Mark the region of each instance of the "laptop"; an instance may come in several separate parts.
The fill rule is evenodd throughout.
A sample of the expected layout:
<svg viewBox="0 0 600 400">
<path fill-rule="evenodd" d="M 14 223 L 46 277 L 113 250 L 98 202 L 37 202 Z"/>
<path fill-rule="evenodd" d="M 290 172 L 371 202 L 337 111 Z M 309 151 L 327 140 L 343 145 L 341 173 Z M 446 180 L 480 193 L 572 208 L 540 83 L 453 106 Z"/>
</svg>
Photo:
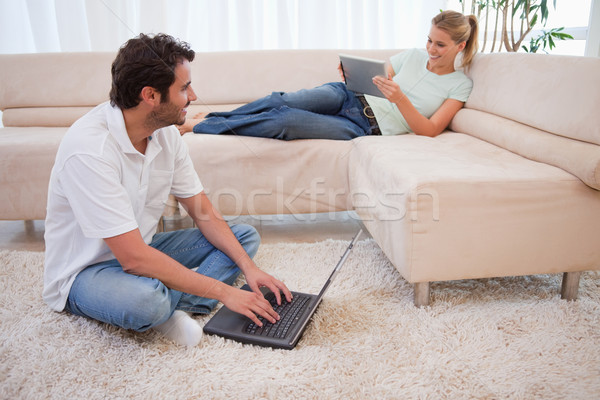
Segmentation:
<svg viewBox="0 0 600 400">
<path fill-rule="evenodd" d="M 378 76 L 387 76 L 386 65 L 385 61 L 366 58 L 344 54 L 339 54 L 344 79 L 348 89 L 361 94 L 367 94 L 380 97 L 385 97 L 376 86 L 372 82 L 373 77 Z"/>
<path fill-rule="evenodd" d="M 281 306 L 277 305 L 275 296 L 268 288 L 261 288 L 262 293 L 271 303 L 280 316 L 280 320 L 273 324 L 260 317 L 263 327 L 259 327 L 247 317 L 229 310 L 226 306 L 222 306 L 206 324 L 203 329 L 205 333 L 220 336 L 244 343 L 268 347 L 292 350 L 295 347 L 320 303 L 324 295 L 336 276 L 362 232 L 362 228 L 354 237 L 340 259 L 318 295 L 296 292 L 292 292 L 293 296 L 292 302 L 288 303 L 282 295 Z M 244 285 L 242 289 L 250 291 L 249 285 Z"/>
</svg>

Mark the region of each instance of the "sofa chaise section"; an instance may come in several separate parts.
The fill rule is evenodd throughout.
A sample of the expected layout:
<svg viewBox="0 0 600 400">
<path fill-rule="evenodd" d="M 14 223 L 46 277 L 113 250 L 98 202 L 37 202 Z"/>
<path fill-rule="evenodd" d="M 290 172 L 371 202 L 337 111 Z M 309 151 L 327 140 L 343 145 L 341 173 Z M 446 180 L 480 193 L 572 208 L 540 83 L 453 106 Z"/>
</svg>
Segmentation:
<svg viewBox="0 0 600 400">
<path fill-rule="evenodd" d="M 565 272 L 562 297 L 575 299 L 579 272 L 600 268 L 600 116 L 596 109 L 600 103 L 600 59 L 519 54 L 477 55 L 470 74 L 474 82 L 474 89 L 466 105 L 453 120 L 449 131 L 433 139 L 408 135 L 396 138 L 368 138 L 357 142 L 348 165 L 351 193 L 364 192 L 364 196 L 353 203 L 368 229 L 405 279 L 415 284 L 415 304 L 429 304 L 429 281 Z"/>
<path fill-rule="evenodd" d="M 415 303 L 422 306 L 429 303 L 429 282 L 438 281 L 581 271 L 598 268 L 600 248 L 597 244 L 600 237 L 600 193 L 587 187 L 576 177 L 554 166 L 529 160 L 506 150 L 464 134 L 449 132 L 434 139 L 408 135 L 401 144 L 393 143 L 395 138 L 367 138 L 359 142 L 350 159 L 350 188 L 356 211 L 369 231 L 392 262 L 407 281 L 415 284 Z"/>
</svg>

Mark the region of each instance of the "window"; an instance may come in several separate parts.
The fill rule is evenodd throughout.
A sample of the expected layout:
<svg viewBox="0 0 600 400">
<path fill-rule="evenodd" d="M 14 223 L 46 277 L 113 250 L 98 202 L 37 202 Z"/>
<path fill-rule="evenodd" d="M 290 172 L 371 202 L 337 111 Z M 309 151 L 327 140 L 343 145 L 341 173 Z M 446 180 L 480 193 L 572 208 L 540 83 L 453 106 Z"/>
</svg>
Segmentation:
<svg viewBox="0 0 600 400">
<path fill-rule="evenodd" d="M 585 55 L 586 45 L 586 40 L 588 33 L 588 25 L 590 21 L 590 13 L 592 2 L 597 0 L 556 0 L 556 9 L 554 9 L 552 0 L 548 0 L 549 12 L 548 20 L 545 27 L 538 23 L 522 42 L 522 45 L 529 45 L 530 38 L 539 36 L 543 29 L 547 31 L 553 28 L 557 28 L 564 27 L 564 32 L 573 36 L 574 40 L 555 41 L 556 45 L 553 50 L 546 49 L 551 54 L 574 55 L 582 56 Z M 471 9 L 471 0 L 463 0 L 462 3 L 458 0 L 450 0 L 447 8 L 462 11 L 463 3 L 465 3 L 465 13 L 470 13 Z M 493 37 L 493 22 L 495 14 L 490 13 L 488 25 L 488 38 Z M 483 38 L 483 31 L 485 22 L 484 11 L 480 18 L 481 35 L 479 39 Z M 491 47 L 491 39 L 489 39 L 486 47 L 486 51 L 490 51 Z M 495 51 L 499 48 L 496 44 Z M 518 51 L 524 51 L 522 48 Z"/>
</svg>

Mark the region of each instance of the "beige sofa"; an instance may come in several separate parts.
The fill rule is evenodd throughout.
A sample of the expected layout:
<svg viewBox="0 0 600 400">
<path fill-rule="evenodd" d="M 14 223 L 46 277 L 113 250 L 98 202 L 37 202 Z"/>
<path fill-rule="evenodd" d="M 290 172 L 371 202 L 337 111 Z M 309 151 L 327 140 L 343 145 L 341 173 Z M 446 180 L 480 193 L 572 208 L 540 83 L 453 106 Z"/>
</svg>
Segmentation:
<svg viewBox="0 0 600 400">
<path fill-rule="evenodd" d="M 475 87 L 464 109 L 457 114 L 448 131 L 433 139 L 414 135 L 358 138 L 352 141 L 304 140 L 290 142 L 234 136 L 185 135 L 195 166 L 212 200 L 224 215 L 257 214 L 299 214 L 354 210 L 403 277 L 415 285 L 415 305 L 429 304 L 429 283 L 435 281 L 564 272 L 562 297 L 576 298 L 580 271 L 600 269 L 600 92 L 600 59 L 520 54 L 478 55 L 470 72 Z M 0 219 L 44 219 L 49 174 L 61 136 L 75 119 L 107 98 L 113 53 L 77 53 L 69 54 L 0 55 L 0 102 L 4 126 L 0 131 L 1 190 L 0 195 Z M 193 85 L 198 97 L 190 112 L 227 110 L 275 91 L 289 91 L 337 80 L 337 50 L 303 50 L 212 53 L 199 53 L 193 64 Z M 397 50 L 354 51 L 363 56 L 386 58 Z"/>
</svg>

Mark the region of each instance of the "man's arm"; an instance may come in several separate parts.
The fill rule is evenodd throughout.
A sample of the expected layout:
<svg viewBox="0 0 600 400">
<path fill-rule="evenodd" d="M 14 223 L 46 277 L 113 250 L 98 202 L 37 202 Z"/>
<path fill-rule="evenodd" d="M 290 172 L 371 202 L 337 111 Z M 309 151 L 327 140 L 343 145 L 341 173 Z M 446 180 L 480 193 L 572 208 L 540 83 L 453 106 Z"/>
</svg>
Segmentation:
<svg viewBox="0 0 600 400">
<path fill-rule="evenodd" d="M 279 305 L 281 301 L 280 290 L 283 292 L 287 300 L 291 301 L 292 296 L 285 284 L 259 269 L 240 244 L 228 225 L 220 214 L 214 207 L 204 192 L 202 192 L 194 196 L 187 198 L 177 198 L 192 218 L 199 229 L 208 241 L 225 254 L 241 269 L 245 276 L 247 282 L 250 287 L 255 293 L 260 294 L 260 287 L 264 286 L 268 288 L 275 294 Z"/>
<path fill-rule="evenodd" d="M 149 246 L 144 242 L 139 230 L 135 230 L 116 236 L 104 239 L 111 250 L 126 272 L 135 275 L 155 278 L 159 280 L 169 288 L 198 296 L 216 299 L 220 301 L 232 310 L 246 316 L 259 325 L 262 325 L 256 315 L 264 317 L 273 323 L 278 317 L 268 302 L 262 296 L 235 288 L 212 278 L 202 275 L 190 270 L 165 254 Z"/>
</svg>

